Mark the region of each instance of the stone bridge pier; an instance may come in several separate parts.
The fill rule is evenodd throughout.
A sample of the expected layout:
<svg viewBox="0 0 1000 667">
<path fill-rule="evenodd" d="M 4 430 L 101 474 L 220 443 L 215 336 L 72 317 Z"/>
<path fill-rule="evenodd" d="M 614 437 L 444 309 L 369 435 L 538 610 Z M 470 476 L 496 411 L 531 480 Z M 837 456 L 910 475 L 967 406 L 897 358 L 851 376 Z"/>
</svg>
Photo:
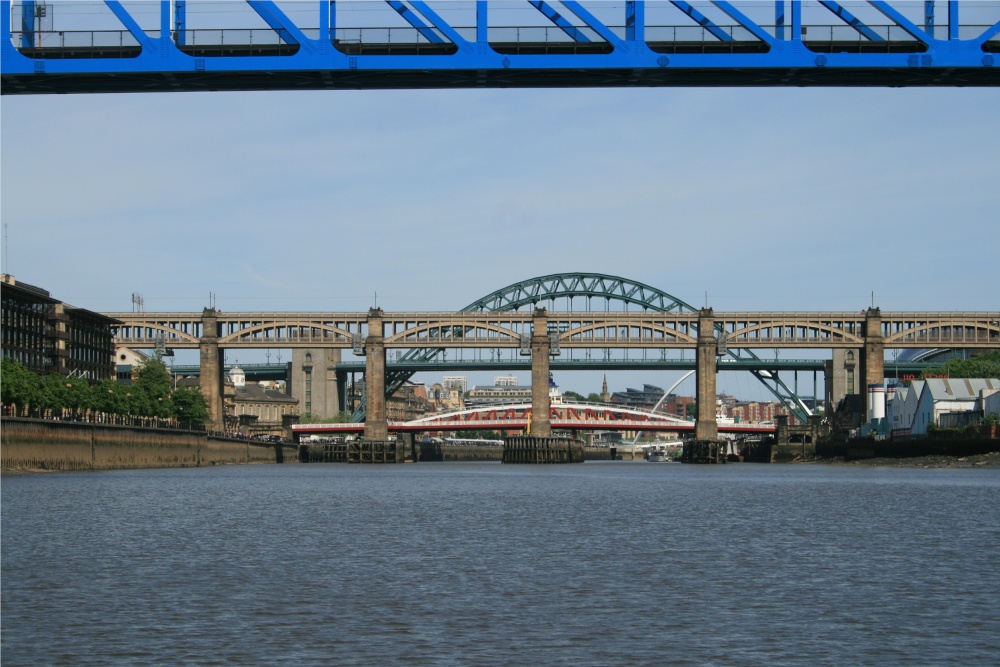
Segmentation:
<svg viewBox="0 0 1000 667">
<path fill-rule="evenodd" d="M 365 440 L 385 441 L 388 437 L 385 390 L 386 357 L 383 327 L 383 310 L 373 307 L 368 314 L 368 335 L 365 340 L 366 370 L 365 386 L 366 398 L 366 414 L 364 436 Z"/>
<path fill-rule="evenodd" d="M 546 438 L 551 436 L 549 380 L 550 368 L 549 358 L 550 354 L 550 339 L 547 332 L 548 322 L 547 311 L 543 308 L 535 308 L 532 323 L 532 333 L 530 341 L 531 353 L 531 367 L 532 371 L 531 386 L 532 410 L 530 422 L 530 435 L 535 437 Z"/>
<path fill-rule="evenodd" d="M 221 431 L 225 430 L 224 419 L 223 389 L 224 385 L 224 370 L 223 353 L 219 345 L 219 327 L 216 310 L 212 308 L 204 308 L 201 319 L 202 334 L 199 340 L 200 388 L 206 400 L 211 430 Z"/>
</svg>

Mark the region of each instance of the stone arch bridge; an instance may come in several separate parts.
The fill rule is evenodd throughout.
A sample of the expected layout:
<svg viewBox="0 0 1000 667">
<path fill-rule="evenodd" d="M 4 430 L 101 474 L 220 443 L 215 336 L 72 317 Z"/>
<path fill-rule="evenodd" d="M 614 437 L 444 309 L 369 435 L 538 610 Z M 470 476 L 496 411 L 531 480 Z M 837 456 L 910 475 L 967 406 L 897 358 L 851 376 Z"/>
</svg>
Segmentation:
<svg viewBox="0 0 1000 667">
<path fill-rule="evenodd" d="M 748 358 L 760 349 L 826 349 L 845 352 L 865 386 L 884 382 L 885 348 L 1000 348 L 1000 312 L 926 312 L 884 313 L 878 308 L 847 312 L 716 312 L 710 308 L 697 309 L 654 287 L 619 277 L 590 273 L 546 275 L 506 286 L 456 312 L 385 312 L 380 309 L 352 313 L 224 312 L 211 308 L 198 313 L 107 313 L 119 321 L 114 330 L 117 345 L 141 348 L 169 347 L 199 349 L 202 382 L 213 422 L 222 423 L 222 349 L 327 348 L 348 349 L 366 357 L 366 403 L 363 415 L 366 437 L 383 440 L 386 434 L 385 396 L 401 384 L 407 374 L 386 372 L 386 348 L 406 350 L 405 359 L 432 358 L 447 349 L 511 348 L 532 359 L 532 433 L 541 436 L 550 433 L 548 381 L 550 357 L 565 349 L 692 349 L 696 351 L 698 414 L 696 434 L 699 439 L 714 439 L 717 434 L 714 405 L 718 360 L 723 357 Z M 754 372 L 804 422 L 803 405 L 772 373 Z"/>
</svg>

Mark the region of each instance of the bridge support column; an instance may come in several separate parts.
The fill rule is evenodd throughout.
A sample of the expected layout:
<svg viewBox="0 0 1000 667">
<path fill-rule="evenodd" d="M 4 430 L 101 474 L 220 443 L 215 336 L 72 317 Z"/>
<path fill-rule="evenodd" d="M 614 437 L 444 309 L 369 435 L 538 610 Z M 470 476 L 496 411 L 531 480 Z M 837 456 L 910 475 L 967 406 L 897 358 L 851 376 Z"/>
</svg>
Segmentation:
<svg viewBox="0 0 1000 667">
<path fill-rule="evenodd" d="M 866 311 L 865 320 L 865 344 L 862 357 L 864 384 L 861 391 L 867 399 L 861 402 L 865 409 L 865 422 L 870 421 L 873 417 L 871 410 L 868 406 L 867 395 L 872 384 L 884 384 L 884 341 L 881 328 L 881 314 L 879 308 L 871 308 Z"/>
<path fill-rule="evenodd" d="M 697 345 L 696 350 L 697 379 L 696 388 L 697 416 L 694 439 L 714 441 L 718 439 L 718 430 L 716 418 L 716 357 L 718 346 L 714 333 L 714 311 L 710 308 L 705 308 L 699 312 Z"/>
<path fill-rule="evenodd" d="M 368 335 L 365 341 L 366 367 L 365 389 L 366 393 L 366 414 L 364 436 L 366 440 L 387 441 L 388 429 L 386 410 L 385 383 L 385 372 L 386 358 L 383 333 L 383 310 L 373 307 L 368 314 Z"/>
<path fill-rule="evenodd" d="M 343 371 L 336 371 L 337 412 L 342 412 L 347 411 L 349 408 L 347 400 L 347 373 Z"/>
<path fill-rule="evenodd" d="M 858 380 L 857 374 L 858 362 L 861 356 L 860 350 L 834 348 L 831 360 L 824 362 L 825 388 L 825 396 L 828 414 L 836 410 L 845 396 L 853 394 L 861 394 L 857 386 Z"/>
<path fill-rule="evenodd" d="M 531 338 L 532 390 L 532 413 L 530 421 L 530 435 L 543 438 L 551 436 L 549 380 L 549 364 L 550 342 L 547 330 L 547 314 L 545 308 L 536 308 L 533 315 L 533 329 Z"/>
<path fill-rule="evenodd" d="M 221 431 L 225 429 L 223 394 L 224 381 L 223 380 L 224 366 L 218 341 L 219 335 L 217 316 L 214 308 L 205 308 L 201 317 L 202 329 L 202 335 L 199 341 L 200 389 L 206 400 L 210 425 L 213 430 Z"/>
</svg>

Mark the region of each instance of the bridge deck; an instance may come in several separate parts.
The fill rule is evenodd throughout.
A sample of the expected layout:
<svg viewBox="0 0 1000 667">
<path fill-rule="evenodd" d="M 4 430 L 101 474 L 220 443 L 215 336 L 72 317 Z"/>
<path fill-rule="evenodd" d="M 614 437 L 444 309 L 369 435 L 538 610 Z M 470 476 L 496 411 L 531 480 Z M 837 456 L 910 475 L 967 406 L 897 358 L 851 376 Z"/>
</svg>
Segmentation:
<svg viewBox="0 0 1000 667">
<path fill-rule="evenodd" d="M 1000 10 L 992 3 L 948 2 L 947 17 L 933 18 L 932 3 L 871 2 L 864 20 L 845 13 L 838 3 L 797 3 L 711 3 L 712 20 L 688 3 L 624 3 L 625 11 L 563 1 L 561 15 L 545 2 L 522 3 L 517 25 L 494 25 L 489 2 L 465 3 L 473 10 L 455 14 L 448 3 L 366 3 L 367 8 L 393 6 L 396 25 L 340 25 L 340 20 L 360 20 L 345 8 L 352 3 L 318 1 L 294 7 L 287 16 L 276 2 L 256 1 L 245 5 L 253 21 L 195 30 L 198 3 L 160 3 L 159 20 L 135 19 L 146 10 L 116 2 L 106 3 L 116 29 L 83 29 L 59 3 L 1 0 L 0 5 L 2 60 L 0 64 L 4 94 L 87 92 L 306 89 L 667 86 L 969 86 L 1000 86 L 1000 71 L 993 54 L 1000 52 Z M 661 23 L 664 9 L 671 11 L 668 23 Z"/>
</svg>

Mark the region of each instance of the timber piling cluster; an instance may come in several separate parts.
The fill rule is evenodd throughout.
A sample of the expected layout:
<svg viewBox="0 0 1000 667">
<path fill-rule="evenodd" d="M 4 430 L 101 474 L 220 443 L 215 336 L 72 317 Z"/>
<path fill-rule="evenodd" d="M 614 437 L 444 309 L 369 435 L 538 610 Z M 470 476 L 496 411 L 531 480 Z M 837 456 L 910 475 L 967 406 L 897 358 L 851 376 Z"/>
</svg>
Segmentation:
<svg viewBox="0 0 1000 667">
<path fill-rule="evenodd" d="M 522 436 L 516 436 L 505 439 L 502 463 L 526 463 L 530 464 L 545 463 L 584 463 L 584 449 L 582 440 L 550 437 Z"/>
<path fill-rule="evenodd" d="M 726 463 L 727 459 L 722 442 L 713 440 L 693 440 L 684 442 L 681 459 L 683 463 L 708 464 Z"/>
<path fill-rule="evenodd" d="M 311 446 L 299 445 L 299 462 L 367 463 L 372 464 L 399 463 L 406 461 L 406 445 L 400 442 L 385 440 L 351 440 Z"/>
</svg>

